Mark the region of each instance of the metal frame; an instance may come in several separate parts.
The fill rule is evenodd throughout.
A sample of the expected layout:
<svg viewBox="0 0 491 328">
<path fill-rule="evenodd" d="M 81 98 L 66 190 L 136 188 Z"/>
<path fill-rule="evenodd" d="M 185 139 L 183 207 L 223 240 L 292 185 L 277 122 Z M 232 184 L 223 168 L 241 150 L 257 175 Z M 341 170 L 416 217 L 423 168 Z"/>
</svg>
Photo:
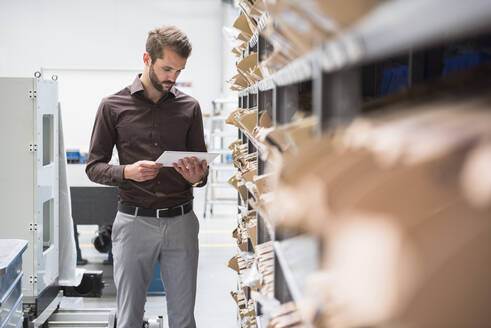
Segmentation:
<svg viewBox="0 0 491 328">
<path fill-rule="evenodd" d="M 2 185 L 0 201 L 3 219 L 7 221 L 0 233 L 0 237 L 24 239 L 28 241 L 28 247 L 23 256 L 24 270 L 23 285 L 24 303 L 35 304 L 38 296 L 51 286 L 56 286 L 59 272 L 59 238 L 58 231 L 59 221 L 58 212 L 59 208 L 58 167 L 58 95 L 57 82 L 33 78 L 0 78 L 1 120 L 2 130 L 9 138 L 3 138 L 0 144 L 6 159 L 0 165 Z M 42 240 L 49 238 L 49 245 Z M 49 149 L 43 149 L 49 144 Z"/>
</svg>

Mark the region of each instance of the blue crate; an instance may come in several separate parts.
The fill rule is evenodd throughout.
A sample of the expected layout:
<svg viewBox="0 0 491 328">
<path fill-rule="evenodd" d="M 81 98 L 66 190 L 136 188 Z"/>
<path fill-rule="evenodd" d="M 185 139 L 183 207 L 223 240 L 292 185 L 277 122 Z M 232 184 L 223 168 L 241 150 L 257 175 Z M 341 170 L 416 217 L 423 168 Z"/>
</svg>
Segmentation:
<svg viewBox="0 0 491 328">
<path fill-rule="evenodd" d="M 80 159 L 80 152 L 78 151 L 66 151 L 67 162 L 70 163 L 79 163 Z"/>
<path fill-rule="evenodd" d="M 79 163 L 81 164 L 85 164 L 87 163 L 88 155 L 85 153 L 81 154 L 80 153 Z"/>
<path fill-rule="evenodd" d="M 389 69 L 384 70 L 381 83 L 379 89 L 379 95 L 383 96 L 398 92 L 400 90 L 408 86 L 409 70 L 407 65 L 403 65 Z"/>
<path fill-rule="evenodd" d="M 444 67 L 442 72 L 442 76 L 446 76 L 450 74 L 468 69 L 479 65 L 483 63 L 491 60 L 491 55 L 479 52 L 469 52 L 471 53 L 462 54 L 451 57 L 446 58 L 444 61 Z"/>
</svg>

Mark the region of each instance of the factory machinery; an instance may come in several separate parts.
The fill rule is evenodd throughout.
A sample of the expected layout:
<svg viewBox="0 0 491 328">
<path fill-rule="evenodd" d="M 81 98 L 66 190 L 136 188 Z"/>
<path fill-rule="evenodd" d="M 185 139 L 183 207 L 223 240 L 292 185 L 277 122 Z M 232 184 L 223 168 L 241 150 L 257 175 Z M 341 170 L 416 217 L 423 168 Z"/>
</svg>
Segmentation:
<svg viewBox="0 0 491 328">
<path fill-rule="evenodd" d="M 100 297 L 103 286 L 101 272 L 86 272 L 74 286 L 66 276 L 66 272 L 75 271 L 75 255 L 66 250 L 74 249 L 73 226 L 69 203 L 69 194 L 66 185 L 66 167 L 58 95 L 58 83 L 55 78 L 46 81 L 38 72 L 34 78 L 0 78 L 0 127 L 4 137 L 0 139 L 3 159 L 0 163 L 0 205 L 2 212 L 0 235 L 0 327 L 115 327 L 115 309 L 63 309 L 60 305 L 63 296 L 83 296 L 77 290 L 89 288 L 84 293 Z M 143 327 L 163 327 L 163 319 L 161 317 L 144 321 Z"/>
</svg>

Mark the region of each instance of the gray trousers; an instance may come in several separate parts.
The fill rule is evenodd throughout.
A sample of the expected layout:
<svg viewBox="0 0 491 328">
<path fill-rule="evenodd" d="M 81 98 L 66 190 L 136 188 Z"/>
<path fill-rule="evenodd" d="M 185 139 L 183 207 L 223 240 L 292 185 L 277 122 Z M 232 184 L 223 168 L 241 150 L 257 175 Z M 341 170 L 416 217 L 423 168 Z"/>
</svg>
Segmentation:
<svg viewBox="0 0 491 328">
<path fill-rule="evenodd" d="M 195 328 L 194 307 L 195 303 L 198 257 L 199 247 L 198 242 L 199 222 L 194 212 L 190 211 L 182 216 L 166 218 L 158 218 L 134 216 L 118 212 L 113 225 L 112 236 L 114 263 L 114 279 L 117 291 L 117 328 L 138 328 L 142 326 L 147 289 L 152 279 L 155 263 L 159 258 L 161 275 L 166 293 L 169 328 Z"/>
</svg>

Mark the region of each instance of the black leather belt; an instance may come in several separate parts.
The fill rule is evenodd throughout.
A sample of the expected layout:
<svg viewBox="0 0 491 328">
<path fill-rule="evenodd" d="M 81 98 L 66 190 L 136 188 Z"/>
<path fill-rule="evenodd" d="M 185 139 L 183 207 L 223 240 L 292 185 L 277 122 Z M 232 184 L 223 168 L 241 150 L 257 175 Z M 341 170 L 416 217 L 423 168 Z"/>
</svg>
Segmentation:
<svg viewBox="0 0 491 328">
<path fill-rule="evenodd" d="M 135 216 L 158 217 L 170 217 L 181 216 L 187 213 L 192 210 L 193 206 L 192 200 L 189 202 L 175 207 L 159 209 L 155 209 L 140 207 L 124 204 L 118 203 L 118 209 L 120 212 Z"/>
</svg>

